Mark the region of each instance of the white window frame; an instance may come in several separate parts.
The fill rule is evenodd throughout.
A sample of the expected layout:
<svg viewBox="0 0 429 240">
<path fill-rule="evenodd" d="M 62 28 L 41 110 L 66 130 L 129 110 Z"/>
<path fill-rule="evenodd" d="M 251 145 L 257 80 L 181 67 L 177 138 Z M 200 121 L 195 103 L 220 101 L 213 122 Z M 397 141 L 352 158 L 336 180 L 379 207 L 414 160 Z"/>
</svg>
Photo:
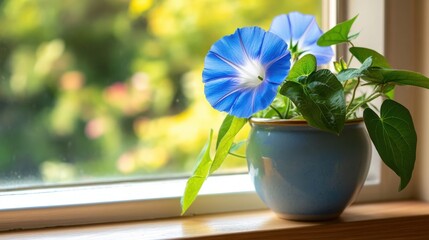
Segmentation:
<svg viewBox="0 0 429 240">
<path fill-rule="evenodd" d="M 174 180 L 134 182 L 87 185 L 64 187 L 56 187 L 0 192 L 0 230 L 37 228 L 51 226 L 79 225 L 83 224 L 113 222 L 171 217 L 180 216 L 180 199 L 187 179 Z M 247 174 L 239 174 L 237 175 L 213 176 L 208 179 L 195 203 L 189 210 L 187 215 L 205 214 L 219 212 L 261 209 L 265 207 L 254 191 L 253 186 Z M 324 16 L 331 16 L 323 20 L 325 29 L 334 26 L 338 19 L 343 20 L 359 13 L 355 29 L 362 32 L 356 45 L 366 46 L 384 53 L 384 16 L 385 2 L 381 0 L 377 1 L 370 0 L 348 1 L 324 0 L 323 7 Z M 411 197 L 411 191 L 396 192 L 399 181 L 398 177 L 382 164 L 380 181 L 365 185 L 356 202 L 388 200 L 407 198 Z M 345 54 L 345 52 L 338 49 L 339 53 Z M 369 29 L 375 30 L 369 33 Z M 329 12 L 334 14 L 325 14 Z"/>
</svg>

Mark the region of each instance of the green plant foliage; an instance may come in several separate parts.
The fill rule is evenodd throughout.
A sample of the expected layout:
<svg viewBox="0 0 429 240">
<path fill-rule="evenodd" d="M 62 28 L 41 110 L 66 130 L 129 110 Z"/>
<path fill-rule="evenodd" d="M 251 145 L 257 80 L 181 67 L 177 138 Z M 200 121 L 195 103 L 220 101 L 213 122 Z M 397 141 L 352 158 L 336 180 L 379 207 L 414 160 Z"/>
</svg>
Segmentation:
<svg viewBox="0 0 429 240">
<path fill-rule="evenodd" d="M 219 142 L 214 159 L 213 160 L 213 164 L 210 170 L 210 174 L 217 170 L 222 164 L 229 152 L 233 144 L 234 139 L 235 137 L 242 128 L 247 122 L 247 119 L 242 118 L 232 117 L 232 121 L 224 121 L 225 125 L 229 126 L 227 127 L 221 127 L 223 133 L 220 136 L 220 141 L 219 139 L 219 135 L 217 142 Z M 226 117 L 229 118 L 229 115 Z"/>
<path fill-rule="evenodd" d="M 229 115 L 227 115 L 224 120 L 218 134 L 217 146 L 214 158 L 212 159 L 210 155 L 213 131 L 210 132 L 209 139 L 199 156 L 196 167 L 191 177 L 188 179 L 184 193 L 181 200 L 182 210 L 183 215 L 189 207 L 194 201 L 207 177 L 219 168 L 225 159 L 233 145 L 234 138 L 237 134 L 247 122 L 247 119 L 239 118 Z"/>
<path fill-rule="evenodd" d="M 341 72 L 342 71 L 347 69 L 348 67 L 346 62 L 341 58 L 340 57 L 339 61 L 334 61 L 334 67 L 337 73 Z"/>
<path fill-rule="evenodd" d="M 387 68 L 391 68 L 391 67 L 386 58 L 382 55 L 376 51 L 371 49 L 360 47 L 351 47 L 349 50 L 351 54 L 362 63 L 364 63 L 364 61 L 370 57 L 372 57 L 372 66 L 374 67 Z"/>
<path fill-rule="evenodd" d="M 192 176 L 187 180 L 185 191 L 181 199 L 182 210 L 182 214 L 184 214 L 194 201 L 196 198 L 200 189 L 205 181 L 209 175 L 210 171 L 213 161 L 210 156 L 210 148 L 212 140 L 213 132 L 211 129 L 208 141 L 202 150 L 197 159 L 197 163 L 196 167 L 193 172 Z"/>
<path fill-rule="evenodd" d="M 411 85 L 425 88 L 429 88 L 429 78 L 419 73 L 403 70 L 389 69 L 370 67 L 364 73 L 363 79 L 367 81 L 379 84 L 393 83 L 401 85 Z"/>
<path fill-rule="evenodd" d="M 357 34 L 349 35 L 350 31 L 351 28 L 353 24 L 357 17 L 356 15 L 355 17 L 351 19 L 344 22 L 340 23 L 322 35 L 319 39 L 317 43 L 320 46 L 329 46 L 341 43 L 349 42 L 358 36 L 358 32 Z"/>
<path fill-rule="evenodd" d="M 394 98 L 395 86 L 394 84 L 386 84 L 383 90 L 384 95 L 389 99 L 393 99 Z"/>
<path fill-rule="evenodd" d="M 229 151 L 231 153 L 233 153 L 237 151 L 247 143 L 247 140 L 243 140 L 236 143 L 233 143 Z"/>
<path fill-rule="evenodd" d="M 337 75 L 338 80 L 341 82 L 351 79 L 358 78 L 364 76 L 364 74 L 363 74 L 372 64 L 372 57 L 368 57 L 363 63 L 360 68 L 357 69 L 353 68 L 349 68 L 342 71 Z"/>
<path fill-rule="evenodd" d="M 296 62 L 292 67 L 287 77 L 288 80 L 296 80 L 301 77 L 310 75 L 312 72 L 316 71 L 317 67 L 316 57 L 314 55 L 308 54 L 306 55 L 305 55 Z"/>
<path fill-rule="evenodd" d="M 345 120 L 346 106 L 343 88 L 341 84 L 334 75 L 329 70 L 323 69 L 311 74 L 305 79 L 300 82 L 287 81 L 280 90 L 280 93 L 290 98 L 310 125 L 336 134 L 340 133 L 344 125 Z"/>
<path fill-rule="evenodd" d="M 291 105 L 290 100 L 289 98 L 280 94 L 277 94 L 276 98 L 274 100 L 271 104 L 271 107 L 265 109 L 255 114 L 254 117 L 259 118 L 292 118 L 298 115 L 299 115 Z M 284 113 L 279 116 L 280 115 L 276 112 Z"/>
<path fill-rule="evenodd" d="M 352 56 L 346 61 L 340 57 L 334 64 L 337 75 L 327 69 L 317 70 L 317 61 L 314 55 L 306 54 L 293 63 L 289 72 L 275 98 L 266 109 L 256 113 L 251 117 L 295 119 L 305 119 L 309 125 L 322 130 L 339 135 L 343 129 L 346 119 L 357 119 L 360 115 L 360 110 L 364 110 L 363 117 L 371 139 L 385 164 L 395 172 L 401 179 L 399 190 L 405 189 L 411 178 L 416 155 L 416 145 L 417 139 L 411 115 L 406 108 L 392 100 L 394 87 L 398 85 L 411 85 L 425 88 L 429 88 L 429 79 L 421 74 L 409 71 L 392 69 L 386 58 L 375 50 L 354 46 L 351 40 L 355 38 L 360 34 L 350 34 L 350 30 L 357 16 L 350 20 L 340 23 L 321 36 L 317 43 L 321 46 L 328 46 L 345 43 L 349 43 Z M 183 213 L 192 202 L 207 176 L 217 170 L 228 154 L 240 148 L 244 142 L 233 143 L 233 139 L 248 120 L 227 116 L 220 128 L 216 145 L 216 154 L 212 160 L 207 151 L 203 153 L 196 172 L 192 176 L 185 192 L 186 200 L 182 201 Z M 371 102 L 381 97 L 384 101 L 380 110 Z M 356 68 L 348 68 L 355 58 L 362 64 Z M 362 86 L 366 87 L 365 91 L 359 91 Z M 376 112 L 381 112 L 379 117 Z"/>
<path fill-rule="evenodd" d="M 417 138 L 412 119 L 408 110 L 400 104 L 392 100 L 385 100 L 381 106 L 380 117 L 372 110 L 369 108 L 365 109 L 364 114 L 364 120 L 370 136 L 377 150 L 385 164 L 395 172 L 401 179 L 399 190 L 404 189 L 410 181 L 414 167 L 416 152 L 416 148 Z"/>
<path fill-rule="evenodd" d="M 234 119 L 234 116 L 231 115 L 227 115 L 221 125 L 218 134 L 218 136 L 216 144 L 216 149 L 218 149 L 219 145 L 220 142 L 225 135 L 228 131 L 229 130 Z"/>
</svg>

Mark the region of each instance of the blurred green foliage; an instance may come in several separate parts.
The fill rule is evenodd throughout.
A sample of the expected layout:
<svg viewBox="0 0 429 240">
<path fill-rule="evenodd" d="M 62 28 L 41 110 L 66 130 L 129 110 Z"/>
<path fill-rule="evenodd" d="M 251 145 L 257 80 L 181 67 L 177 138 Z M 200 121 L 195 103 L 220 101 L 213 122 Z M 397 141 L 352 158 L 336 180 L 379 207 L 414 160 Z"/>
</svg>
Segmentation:
<svg viewBox="0 0 429 240">
<path fill-rule="evenodd" d="M 257 25 L 267 29 L 274 16 L 291 11 L 298 11 L 317 15 L 320 22 L 321 0 L 284 1 L 266 0 L 83 0 L 2 0 L 0 7 L 0 189 L 47 184 L 82 182 L 117 179 L 121 177 L 158 177 L 186 174 L 191 171 L 198 153 L 208 135 L 212 122 L 221 122 L 223 115 L 216 112 L 205 101 L 200 77 L 205 55 L 213 43 L 224 35 L 233 33 L 236 27 Z M 245 168 L 245 160 L 232 158 L 224 165 L 225 171 Z M 245 132 L 240 138 L 246 138 Z"/>
</svg>

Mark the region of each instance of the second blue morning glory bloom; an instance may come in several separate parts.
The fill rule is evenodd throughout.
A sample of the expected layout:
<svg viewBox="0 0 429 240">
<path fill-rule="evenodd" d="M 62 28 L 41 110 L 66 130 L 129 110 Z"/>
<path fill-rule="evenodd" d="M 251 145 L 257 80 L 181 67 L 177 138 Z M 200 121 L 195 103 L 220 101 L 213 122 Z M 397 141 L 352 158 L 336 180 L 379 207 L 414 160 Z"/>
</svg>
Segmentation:
<svg viewBox="0 0 429 240">
<path fill-rule="evenodd" d="M 326 64 L 330 62 L 333 56 L 333 51 L 331 47 L 321 47 L 317 45 L 317 41 L 323 33 L 317 24 L 315 17 L 311 15 L 307 15 L 297 12 L 290 12 L 292 13 L 280 15 L 274 18 L 269 31 L 279 36 L 289 44 L 289 48 L 294 56 L 297 57 L 307 54 L 311 54 L 316 57 L 318 65 L 322 64 Z"/>
<path fill-rule="evenodd" d="M 279 86 L 288 74 L 290 66 L 290 55 L 288 49 L 288 45 L 279 37 L 258 27 L 238 28 L 235 33 L 224 37 L 213 44 L 205 59 L 203 74 L 204 91 L 208 102 L 217 110 L 226 112 L 237 117 L 246 118 L 257 112 L 266 108 L 271 104 L 275 97 Z"/>
</svg>

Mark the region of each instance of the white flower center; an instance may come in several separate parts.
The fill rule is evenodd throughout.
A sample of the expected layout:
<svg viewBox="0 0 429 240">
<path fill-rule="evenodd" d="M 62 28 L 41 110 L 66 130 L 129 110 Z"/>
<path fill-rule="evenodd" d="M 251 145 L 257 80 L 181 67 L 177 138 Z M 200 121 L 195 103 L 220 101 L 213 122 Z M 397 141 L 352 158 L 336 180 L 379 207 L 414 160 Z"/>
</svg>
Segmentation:
<svg viewBox="0 0 429 240">
<path fill-rule="evenodd" d="M 240 77 L 240 81 L 241 79 L 240 85 L 247 88 L 254 88 L 261 84 L 262 82 L 265 78 L 265 70 L 264 68 L 259 61 L 248 59 L 245 64 L 245 65 L 240 68 L 242 69 L 239 69 Z"/>
</svg>

